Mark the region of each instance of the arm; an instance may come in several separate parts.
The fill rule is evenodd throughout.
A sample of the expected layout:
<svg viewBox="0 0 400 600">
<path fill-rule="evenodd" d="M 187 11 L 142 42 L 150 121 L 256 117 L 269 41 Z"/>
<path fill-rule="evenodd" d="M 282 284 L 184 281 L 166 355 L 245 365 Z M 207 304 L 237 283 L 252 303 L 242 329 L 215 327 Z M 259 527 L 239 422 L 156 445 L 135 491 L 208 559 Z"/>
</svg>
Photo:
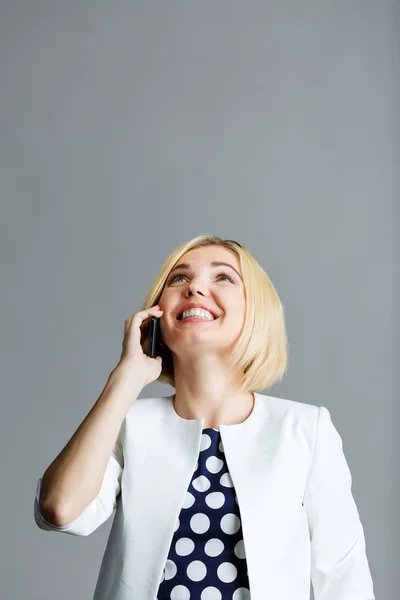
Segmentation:
<svg viewBox="0 0 400 600">
<path fill-rule="evenodd" d="M 123 467 L 123 458 L 121 441 L 122 425 L 129 409 L 143 387 L 140 379 L 135 372 L 128 372 L 122 365 L 116 367 L 110 375 L 103 391 L 93 407 L 65 447 L 46 470 L 42 478 L 38 481 L 35 502 L 35 519 L 39 527 L 46 529 L 56 529 L 66 531 L 74 524 L 80 526 L 79 519 L 86 523 L 91 514 L 96 520 L 96 527 L 110 515 L 116 504 L 116 497 L 120 491 L 120 480 Z M 78 535 L 87 535 L 87 533 L 78 533 Z"/>
<path fill-rule="evenodd" d="M 307 512 L 311 543 L 311 576 L 315 600 L 375 600 L 371 575 L 367 558 L 363 527 L 360 521 L 358 510 L 351 491 L 352 477 L 344 454 L 341 437 L 332 422 L 329 410 L 321 405 L 318 412 L 313 456 L 306 487 L 303 504 Z"/>
</svg>

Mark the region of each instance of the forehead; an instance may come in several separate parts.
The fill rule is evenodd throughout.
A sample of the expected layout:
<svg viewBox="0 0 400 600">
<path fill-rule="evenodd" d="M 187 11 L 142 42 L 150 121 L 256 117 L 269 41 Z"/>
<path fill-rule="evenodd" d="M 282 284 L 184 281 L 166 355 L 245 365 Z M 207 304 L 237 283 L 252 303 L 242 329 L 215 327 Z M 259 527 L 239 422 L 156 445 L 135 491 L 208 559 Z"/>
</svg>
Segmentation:
<svg viewBox="0 0 400 600">
<path fill-rule="evenodd" d="M 178 263 L 187 262 L 193 265 L 201 265 L 205 263 L 207 264 L 213 260 L 220 260 L 232 264 L 240 273 L 240 262 L 234 253 L 223 247 L 215 245 L 211 245 L 209 246 L 201 247 L 190 250 L 181 256 Z"/>
</svg>

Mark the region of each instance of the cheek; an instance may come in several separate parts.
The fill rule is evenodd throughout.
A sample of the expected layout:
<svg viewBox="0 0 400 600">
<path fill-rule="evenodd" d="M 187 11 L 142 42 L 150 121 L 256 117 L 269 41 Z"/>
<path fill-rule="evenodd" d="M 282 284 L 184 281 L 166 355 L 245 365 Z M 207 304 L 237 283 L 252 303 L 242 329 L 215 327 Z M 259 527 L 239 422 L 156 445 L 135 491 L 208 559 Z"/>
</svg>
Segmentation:
<svg viewBox="0 0 400 600">
<path fill-rule="evenodd" d="M 245 305 L 241 302 L 236 302 L 226 306 L 226 313 L 224 316 L 224 320 L 228 326 L 236 330 L 241 328 L 243 324 L 245 316 Z"/>
<path fill-rule="evenodd" d="M 224 306 L 228 315 L 230 313 L 234 314 L 239 315 L 244 315 L 245 313 L 245 302 L 244 298 L 240 297 L 231 297 L 224 302 Z"/>
<path fill-rule="evenodd" d="M 172 308 L 172 303 L 170 295 L 165 290 L 161 295 L 159 299 L 158 303 L 164 311 L 164 314 L 170 312 L 173 307 Z"/>
</svg>

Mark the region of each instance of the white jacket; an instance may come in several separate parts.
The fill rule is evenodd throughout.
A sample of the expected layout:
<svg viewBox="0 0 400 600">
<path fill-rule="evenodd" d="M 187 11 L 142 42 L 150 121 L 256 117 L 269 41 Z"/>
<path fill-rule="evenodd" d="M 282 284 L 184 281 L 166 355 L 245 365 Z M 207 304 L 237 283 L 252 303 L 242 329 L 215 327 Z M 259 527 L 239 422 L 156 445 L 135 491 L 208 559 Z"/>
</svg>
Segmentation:
<svg viewBox="0 0 400 600">
<path fill-rule="evenodd" d="M 256 393 L 253 412 L 240 424 L 220 426 L 221 439 L 240 509 L 250 588 L 250 600 L 309 600 L 311 580 L 316 600 L 375 600 L 363 529 L 351 490 L 352 478 L 343 450 L 342 440 L 326 407 Z M 74 521 L 63 527 L 51 526 L 40 513 L 38 503 L 42 479 L 38 479 L 34 508 L 35 521 L 41 529 L 86 537 L 108 519 L 117 508 L 102 562 L 93 600 L 155 600 L 181 507 L 198 460 L 204 419 L 190 420 L 180 417 L 176 412 L 171 397 L 137 398 L 123 422 L 98 495 Z"/>
</svg>

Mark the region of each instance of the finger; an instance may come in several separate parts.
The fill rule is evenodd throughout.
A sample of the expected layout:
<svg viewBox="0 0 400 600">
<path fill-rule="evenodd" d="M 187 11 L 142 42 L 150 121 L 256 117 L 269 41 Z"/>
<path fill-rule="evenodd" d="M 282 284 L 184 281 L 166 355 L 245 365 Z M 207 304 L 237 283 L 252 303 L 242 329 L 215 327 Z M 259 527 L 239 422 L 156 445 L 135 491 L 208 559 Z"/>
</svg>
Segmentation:
<svg viewBox="0 0 400 600">
<path fill-rule="evenodd" d="M 152 316 L 161 316 L 164 311 L 151 308 L 134 314 L 131 319 L 131 322 L 129 326 L 134 343 L 140 344 L 141 335 L 142 331 L 140 326 Z M 151 324 L 149 322 L 145 324 L 148 326 Z"/>
<path fill-rule="evenodd" d="M 151 311 L 156 310 L 159 308 L 159 304 L 149 308 L 138 312 L 139 313 L 134 313 L 129 317 L 125 320 L 124 332 L 125 331 L 131 326 L 133 318 L 136 314 L 141 316 L 142 317 L 142 321 L 145 321 L 154 313 L 150 314 Z"/>
</svg>

